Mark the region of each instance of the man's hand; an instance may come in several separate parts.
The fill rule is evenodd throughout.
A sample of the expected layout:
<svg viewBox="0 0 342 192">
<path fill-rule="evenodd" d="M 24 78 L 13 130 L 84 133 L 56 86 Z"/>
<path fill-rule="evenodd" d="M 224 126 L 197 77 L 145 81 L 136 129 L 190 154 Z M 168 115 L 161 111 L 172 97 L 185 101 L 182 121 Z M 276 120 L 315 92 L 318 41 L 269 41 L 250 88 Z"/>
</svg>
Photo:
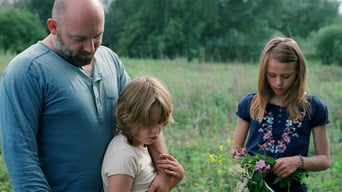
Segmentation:
<svg viewBox="0 0 342 192">
<path fill-rule="evenodd" d="M 157 165 L 158 167 L 163 169 L 167 174 L 179 180 L 182 180 L 184 176 L 184 169 L 180 163 L 171 155 L 167 154 L 161 154 L 160 156 L 161 158 L 162 159 L 157 161 Z"/>
</svg>

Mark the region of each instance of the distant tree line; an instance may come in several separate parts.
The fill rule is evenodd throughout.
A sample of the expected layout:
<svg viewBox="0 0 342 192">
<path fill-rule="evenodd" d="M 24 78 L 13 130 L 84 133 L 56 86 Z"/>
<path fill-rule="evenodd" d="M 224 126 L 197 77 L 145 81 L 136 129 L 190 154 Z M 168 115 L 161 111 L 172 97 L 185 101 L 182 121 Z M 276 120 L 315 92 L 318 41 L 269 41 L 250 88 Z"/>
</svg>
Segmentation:
<svg viewBox="0 0 342 192">
<path fill-rule="evenodd" d="M 267 39 L 275 35 L 281 35 L 295 38 L 305 48 L 309 55 L 320 59 L 325 64 L 332 64 L 336 63 L 342 65 L 342 25 L 341 17 L 338 13 L 338 0 L 286 0 L 280 1 L 258 0 L 115 0 L 106 10 L 106 26 L 103 43 L 111 48 L 122 56 L 145 58 L 167 58 L 184 57 L 189 60 L 196 59 L 203 61 L 223 61 L 254 62 L 258 60 L 262 48 Z M 33 42 L 47 35 L 46 19 L 50 17 L 53 0 L 27 0 L 19 2 L 11 8 L 4 6 L 0 10 L 0 48 L 5 51 L 19 52 Z"/>
</svg>

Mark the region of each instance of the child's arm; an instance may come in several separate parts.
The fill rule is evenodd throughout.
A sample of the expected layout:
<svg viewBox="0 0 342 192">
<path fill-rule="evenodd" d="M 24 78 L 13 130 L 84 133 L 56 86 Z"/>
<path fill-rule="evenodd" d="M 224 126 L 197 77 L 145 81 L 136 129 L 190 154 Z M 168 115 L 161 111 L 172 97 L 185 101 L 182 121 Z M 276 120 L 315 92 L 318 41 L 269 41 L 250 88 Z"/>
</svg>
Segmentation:
<svg viewBox="0 0 342 192">
<path fill-rule="evenodd" d="M 180 163 L 172 156 L 168 154 L 161 154 L 160 157 L 162 159 L 157 161 L 157 166 L 160 168 L 164 169 L 165 172 L 172 177 L 169 184 L 170 188 L 171 189 L 183 179 L 184 175 L 184 169 Z"/>
<path fill-rule="evenodd" d="M 248 122 L 244 120 L 239 117 L 237 117 L 237 124 L 234 132 L 233 141 L 234 142 L 232 146 L 231 147 L 231 152 L 234 158 L 237 157 L 241 156 L 243 151 L 242 150 L 245 146 L 246 137 L 247 137 L 249 129 L 249 122 Z"/>
<path fill-rule="evenodd" d="M 109 176 L 108 181 L 108 186 L 107 191 L 110 192 L 131 192 L 133 183 L 133 178 L 127 175 L 119 174 L 117 175 L 115 175 Z"/>
</svg>

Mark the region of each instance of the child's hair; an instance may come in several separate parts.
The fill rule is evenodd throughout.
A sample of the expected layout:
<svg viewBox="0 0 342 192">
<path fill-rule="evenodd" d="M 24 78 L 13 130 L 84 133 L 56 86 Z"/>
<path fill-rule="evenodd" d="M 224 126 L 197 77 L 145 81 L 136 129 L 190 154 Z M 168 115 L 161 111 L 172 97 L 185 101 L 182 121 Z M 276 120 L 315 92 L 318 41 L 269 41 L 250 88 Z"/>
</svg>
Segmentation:
<svg viewBox="0 0 342 192">
<path fill-rule="evenodd" d="M 150 109 L 153 104 L 158 104 L 161 109 L 161 118 L 159 123 L 163 124 L 165 127 L 169 122 L 173 121 L 172 114 L 173 106 L 170 94 L 162 82 L 155 78 L 150 76 L 142 76 L 134 79 L 124 87 L 124 88 L 121 92 L 118 100 L 116 112 L 117 132 L 122 134 L 126 136 L 131 145 L 133 141 L 133 136 L 137 133 L 139 126 L 149 126 L 152 122 L 150 114 Z"/>
<path fill-rule="evenodd" d="M 306 113 L 310 113 L 310 106 L 306 98 L 306 63 L 303 55 L 298 44 L 294 40 L 290 38 L 278 37 L 274 37 L 269 40 L 265 46 L 262 52 L 260 60 L 259 76 L 258 83 L 258 91 L 256 95 L 253 99 L 251 105 L 250 113 L 252 118 L 261 121 L 264 115 L 267 103 L 268 103 L 273 95 L 273 92 L 267 80 L 267 63 L 269 59 L 273 59 L 279 62 L 284 63 L 295 65 L 296 75 L 294 82 L 285 95 L 285 100 L 284 106 L 289 114 L 291 120 L 295 121 L 303 118 Z M 300 110 L 303 110 L 304 114 L 303 116 Z"/>
</svg>

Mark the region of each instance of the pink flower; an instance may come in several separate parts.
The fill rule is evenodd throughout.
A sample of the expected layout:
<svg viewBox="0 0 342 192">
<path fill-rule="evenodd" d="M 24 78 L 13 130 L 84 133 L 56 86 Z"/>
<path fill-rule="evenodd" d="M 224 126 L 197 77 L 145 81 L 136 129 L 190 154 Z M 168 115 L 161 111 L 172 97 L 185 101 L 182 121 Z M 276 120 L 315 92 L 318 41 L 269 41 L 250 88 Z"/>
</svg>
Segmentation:
<svg viewBox="0 0 342 192">
<path fill-rule="evenodd" d="M 266 169 L 266 164 L 264 160 L 260 160 L 256 162 L 256 170 L 261 172 L 265 167 Z"/>
<path fill-rule="evenodd" d="M 265 160 L 261 160 L 263 159 L 259 160 L 256 162 L 256 165 L 255 170 L 261 173 L 264 173 L 262 172 L 267 171 L 271 169 L 271 166 L 268 164 L 266 164 Z"/>
<path fill-rule="evenodd" d="M 282 145 L 282 152 L 284 152 L 287 148 L 287 146 L 286 145 Z"/>
<path fill-rule="evenodd" d="M 265 135 L 264 133 L 263 139 L 265 140 L 271 137 L 272 136 L 272 132 L 270 131 L 268 131 Z"/>
<path fill-rule="evenodd" d="M 270 168 L 272 167 L 268 164 L 265 169 L 268 170 L 272 169 Z"/>
<path fill-rule="evenodd" d="M 288 143 L 290 142 L 290 138 L 287 133 L 284 133 L 282 137 L 283 137 L 284 141 Z"/>
</svg>

